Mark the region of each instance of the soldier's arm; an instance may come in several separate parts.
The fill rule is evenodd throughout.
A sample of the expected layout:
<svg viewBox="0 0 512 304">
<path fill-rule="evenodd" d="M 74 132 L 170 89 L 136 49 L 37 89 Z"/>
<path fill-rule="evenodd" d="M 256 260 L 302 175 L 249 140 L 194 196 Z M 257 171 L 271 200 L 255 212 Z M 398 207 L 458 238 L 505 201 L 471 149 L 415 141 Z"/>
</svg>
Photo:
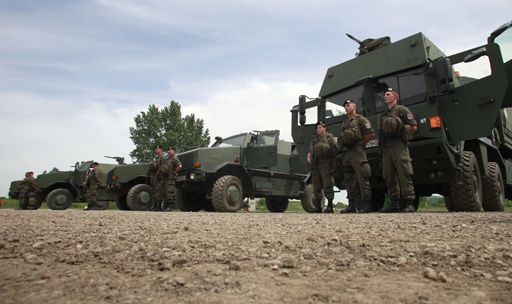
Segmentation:
<svg viewBox="0 0 512 304">
<path fill-rule="evenodd" d="M 407 107 L 403 107 L 402 109 L 401 118 L 404 123 L 404 127 L 405 129 L 411 136 L 416 133 L 417 129 L 417 123 L 412 113 Z"/>
<path fill-rule="evenodd" d="M 372 127 L 370 122 L 365 118 L 364 117 L 361 121 L 362 123 L 360 127 L 363 135 L 363 141 L 365 145 L 371 140 L 375 139 L 375 133 Z"/>
</svg>

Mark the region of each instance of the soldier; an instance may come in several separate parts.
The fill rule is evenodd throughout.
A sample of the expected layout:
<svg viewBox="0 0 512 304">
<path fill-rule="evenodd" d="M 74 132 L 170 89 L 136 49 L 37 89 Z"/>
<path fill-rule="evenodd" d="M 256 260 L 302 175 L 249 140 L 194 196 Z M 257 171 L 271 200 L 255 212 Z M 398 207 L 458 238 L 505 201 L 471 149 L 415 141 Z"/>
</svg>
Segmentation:
<svg viewBox="0 0 512 304">
<path fill-rule="evenodd" d="M 414 201 L 415 197 L 415 193 L 412 181 L 413 172 L 410 154 L 408 148 L 408 141 L 417 129 L 417 123 L 409 109 L 406 107 L 398 104 L 399 96 L 398 92 L 390 88 L 384 94 L 384 99 L 389 109 L 380 117 L 381 129 L 380 145 L 382 152 L 382 158 L 383 176 L 385 180 L 390 204 L 387 208 L 380 209 L 380 212 L 390 213 L 401 211 L 399 200 L 401 198 L 404 200 L 406 207 L 403 212 L 415 212 Z"/>
<path fill-rule="evenodd" d="M 91 169 L 88 173 L 85 183 L 87 206 L 83 209 L 89 211 L 96 209 L 97 195 L 98 189 L 101 182 L 100 177 L 101 171 L 97 162 L 93 162 L 91 165 Z"/>
<path fill-rule="evenodd" d="M 148 174 L 150 178 L 150 184 L 152 188 L 153 196 L 153 204 L 152 211 L 161 211 L 163 206 L 161 206 L 163 199 L 165 182 L 163 174 L 164 169 L 163 166 L 165 162 L 165 158 L 163 154 L 163 150 L 159 147 L 155 148 L 155 153 L 153 161 L 150 165 Z"/>
<path fill-rule="evenodd" d="M 316 123 L 316 128 L 317 136 L 313 143 L 312 151 L 308 153 L 307 160 L 310 166 L 312 178 L 313 191 L 317 208 L 316 212 L 321 213 L 321 206 L 322 188 L 328 202 L 327 206 L 324 210 L 323 213 L 333 213 L 333 205 L 334 193 L 333 188 L 334 184 L 333 179 L 333 175 L 335 167 L 335 159 L 337 152 L 337 147 L 335 139 L 332 134 L 327 132 L 326 125 L 324 122 L 320 121 Z"/>
<path fill-rule="evenodd" d="M 176 158 L 176 153 L 174 147 L 170 147 L 168 151 L 167 157 L 164 165 L 165 187 L 165 192 L 164 190 L 165 195 L 163 207 L 163 211 L 171 211 L 172 206 L 175 202 L 176 190 L 176 177 L 181 169 L 182 167 L 181 163 L 177 157 Z"/>
<path fill-rule="evenodd" d="M 343 105 L 348 116 L 341 126 L 341 135 L 338 141 L 339 150 L 342 152 L 342 167 L 345 186 L 347 190 L 347 196 L 349 200 L 349 204 L 347 208 L 341 211 L 341 213 L 353 213 L 358 212 L 363 213 L 367 213 L 371 211 L 371 188 L 370 184 L 371 170 L 365 151 L 365 146 L 368 141 L 374 138 L 374 132 L 369 121 L 363 116 L 356 113 L 356 103 L 351 100 L 346 100 Z"/>
<path fill-rule="evenodd" d="M 29 194 L 35 192 L 39 190 L 39 186 L 36 180 L 33 176 L 34 173 L 31 171 L 25 173 L 25 177 L 23 181 L 18 185 L 19 191 L 19 206 L 16 210 L 28 210 L 29 208 Z"/>
</svg>

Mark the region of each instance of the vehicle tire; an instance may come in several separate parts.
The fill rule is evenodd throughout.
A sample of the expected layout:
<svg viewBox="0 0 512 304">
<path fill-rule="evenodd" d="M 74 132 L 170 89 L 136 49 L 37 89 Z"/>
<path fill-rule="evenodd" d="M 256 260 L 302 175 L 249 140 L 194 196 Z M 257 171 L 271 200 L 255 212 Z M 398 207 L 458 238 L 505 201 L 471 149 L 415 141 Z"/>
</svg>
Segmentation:
<svg viewBox="0 0 512 304">
<path fill-rule="evenodd" d="M 128 207 L 132 210 L 141 211 L 148 211 L 153 207 L 153 203 L 152 190 L 150 186 L 146 184 L 137 184 L 129 190 L 126 198 Z"/>
<path fill-rule="evenodd" d="M 504 211 L 505 205 L 505 192 L 504 183 L 500 168 L 498 164 L 494 162 L 488 162 L 488 175 L 482 177 L 483 202 L 482 206 L 485 211 Z"/>
<path fill-rule="evenodd" d="M 48 207 L 53 210 L 63 210 L 68 209 L 71 205 L 73 201 L 73 197 L 72 193 L 68 190 L 63 188 L 59 188 L 52 191 L 47 195 L 46 200 Z"/>
<path fill-rule="evenodd" d="M 201 201 L 197 199 L 196 195 L 193 193 L 183 191 L 178 188 L 176 190 L 175 202 L 176 206 L 180 211 L 187 212 L 196 212 L 201 210 L 202 206 Z"/>
<path fill-rule="evenodd" d="M 450 212 L 452 212 L 456 211 L 454 207 L 450 196 L 446 195 L 445 194 L 444 199 L 446 209 Z"/>
<path fill-rule="evenodd" d="M 110 202 L 108 201 L 97 201 L 94 209 L 97 210 L 104 210 L 108 209 Z"/>
<path fill-rule="evenodd" d="M 127 203 L 127 196 L 125 195 L 120 195 L 116 197 L 116 201 L 115 202 L 118 209 L 121 210 L 125 211 L 130 210 L 130 209 Z"/>
<path fill-rule="evenodd" d="M 481 176 L 478 164 L 475 155 L 469 151 L 464 151 L 460 163 L 457 165 L 455 175 L 450 184 L 450 203 L 454 211 L 469 211 L 473 212 L 480 211 L 482 207 L 482 189 Z"/>
<path fill-rule="evenodd" d="M 377 192 L 378 193 L 373 193 L 370 207 L 372 212 L 377 212 L 381 210 L 384 206 L 385 198 L 385 194 Z"/>
<path fill-rule="evenodd" d="M 271 212 L 276 213 L 280 213 L 285 212 L 288 207 L 289 203 L 289 201 L 287 197 L 271 196 L 273 197 L 266 197 L 265 200 L 267 209 Z"/>
<path fill-rule="evenodd" d="M 236 212 L 240 210 L 242 206 L 242 202 L 244 198 L 243 188 L 240 179 L 235 176 L 231 175 L 226 175 L 219 178 L 214 184 L 212 190 L 212 203 L 215 210 L 219 212 Z"/>
<path fill-rule="evenodd" d="M 307 184 L 305 187 L 304 191 L 300 199 L 301 200 L 301 204 L 304 210 L 309 213 L 315 213 L 319 211 L 319 208 L 321 211 L 322 206 L 317 206 L 316 203 L 314 196 L 312 184 Z M 325 199 L 323 195 L 322 194 L 322 203 Z"/>
</svg>

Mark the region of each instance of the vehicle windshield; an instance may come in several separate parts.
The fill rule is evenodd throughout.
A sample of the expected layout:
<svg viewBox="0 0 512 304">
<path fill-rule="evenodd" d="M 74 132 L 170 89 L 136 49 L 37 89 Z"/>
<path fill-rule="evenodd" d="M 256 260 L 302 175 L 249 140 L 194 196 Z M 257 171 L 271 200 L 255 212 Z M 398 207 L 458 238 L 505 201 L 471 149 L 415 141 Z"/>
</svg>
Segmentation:
<svg viewBox="0 0 512 304">
<path fill-rule="evenodd" d="M 254 134 L 252 137 L 256 139 L 251 143 L 256 146 L 269 145 L 273 145 L 276 141 L 276 139 L 277 133 L 263 133 L 259 134 Z"/>
<path fill-rule="evenodd" d="M 237 146 L 241 146 L 244 144 L 245 140 L 247 134 L 245 133 L 243 134 L 242 134 L 230 137 L 222 140 L 212 145 L 212 147 L 218 147 Z"/>
<path fill-rule="evenodd" d="M 494 42 L 498 44 L 500 47 L 501 52 L 503 60 L 503 62 L 507 62 L 511 60 L 512 58 L 512 28 L 509 28 L 504 32 L 499 35 L 495 40 Z"/>
</svg>

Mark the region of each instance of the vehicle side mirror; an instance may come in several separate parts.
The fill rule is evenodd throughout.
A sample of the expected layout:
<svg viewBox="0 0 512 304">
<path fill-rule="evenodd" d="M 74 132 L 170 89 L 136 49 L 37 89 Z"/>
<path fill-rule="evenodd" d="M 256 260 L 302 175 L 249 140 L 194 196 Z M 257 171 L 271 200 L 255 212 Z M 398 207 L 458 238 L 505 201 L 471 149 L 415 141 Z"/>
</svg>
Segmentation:
<svg viewBox="0 0 512 304">
<path fill-rule="evenodd" d="M 453 79 L 453 75 L 451 63 L 450 59 L 445 57 L 441 57 L 433 60 L 433 66 L 435 73 L 436 81 L 440 94 L 446 94 L 452 92 L 454 88 Z"/>
<path fill-rule="evenodd" d="M 306 114 L 305 116 L 306 111 L 305 106 L 306 100 L 306 96 L 304 95 L 300 95 L 299 98 L 299 113 L 300 117 L 299 121 L 300 125 L 304 125 L 306 122 Z"/>
</svg>

